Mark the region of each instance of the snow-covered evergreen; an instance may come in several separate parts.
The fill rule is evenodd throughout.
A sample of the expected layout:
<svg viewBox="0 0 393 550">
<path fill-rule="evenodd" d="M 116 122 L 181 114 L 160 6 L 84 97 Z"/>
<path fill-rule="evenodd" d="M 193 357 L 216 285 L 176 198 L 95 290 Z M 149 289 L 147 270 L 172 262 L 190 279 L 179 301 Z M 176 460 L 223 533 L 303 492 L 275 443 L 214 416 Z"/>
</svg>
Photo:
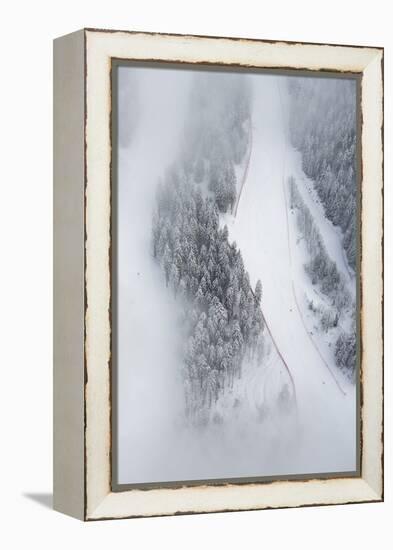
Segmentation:
<svg viewBox="0 0 393 550">
<path fill-rule="evenodd" d="M 135 73 L 136 86 L 122 95 L 119 117 L 129 100 L 133 109 L 140 107 L 138 124 L 121 140 L 119 155 L 119 259 L 118 276 L 119 474 L 122 483 L 250 477 L 354 470 L 356 463 L 356 388 L 335 369 L 335 364 L 346 373 L 355 359 L 355 315 L 351 315 L 351 304 L 340 313 L 331 303 L 342 281 L 354 302 L 356 298 L 355 280 L 343 254 L 341 230 L 328 220 L 312 179 L 303 174 L 301 150 L 290 145 L 288 128 L 290 100 L 285 76 L 187 70 L 126 68 Z M 291 210 L 287 183 L 292 174 L 309 213 Z M 310 245 L 322 261 L 313 263 L 305 236 Z M 298 227 L 298 213 L 305 233 Z"/>
<path fill-rule="evenodd" d="M 356 263 L 356 93 L 356 81 L 349 79 L 311 78 L 292 78 L 288 79 L 290 103 L 290 132 L 292 144 L 302 152 L 303 169 L 306 175 L 313 180 L 320 199 L 323 204 L 327 218 L 341 228 L 343 236 L 342 242 L 350 267 L 355 271 Z"/>
<path fill-rule="evenodd" d="M 190 111 L 184 133 L 183 165 L 187 174 L 195 179 L 195 183 L 207 182 L 207 190 L 214 198 L 219 211 L 223 213 L 233 210 L 237 194 L 237 186 L 235 166 L 241 163 L 249 147 L 251 126 L 251 90 L 247 77 L 234 74 L 206 73 L 196 77 L 190 99 Z"/>
<path fill-rule="evenodd" d="M 339 314 L 350 305 L 350 296 L 343 282 L 335 262 L 331 260 L 327 252 L 318 228 L 313 218 L 309 209 L 303 200 L 297 188 L 294 177 L 289 177 L 290 197 L 290 205 L 291 209 L 296 208 L 296 216 L 298 227 L 305 240 L 306 246 L 310 256 L 310 260 L 305 266 L 305 270 L 309 275 L 313 285 L 318 285 L 322 293 L 330 298 L 332 306 L 336 307 Z"/>
<path fill-rule="evenodd" d="M 339 368 L 345 373 L 353 380 L 355 379 L 356 365 L 356 333 L 353 326 L 353 330 L 349 333 L 343 331 L 339 336 L 336 342 L 335 349 L 335 356 L 336 362 Z"/>
<path fill-rule="evenodd" d="M 240 252 L 235 243 L 229 243 L 227 226 L 220 228 L 219 215 L 233 209 L 236 198 L 236 178 L 234 166 L 241 161 L 247 149 L 250 124 L 250 92 L 245 79 L 232 75 L 225 75 L 228 85 L 226 89 L 220 80 L 223 75 L 209 74 L 197 79 L 191 95 L 189 123 L 184 131 L 185 143 L 181 162 L 175 163 L 158 189 L 153 222 L 153 255 L 161 265 L 166 283 L 184 303 L 183 326 L 186 338 L 184 354 L 183 377 L 186 394 L 186 412 L 190 418 L 200 423 L 208 420 L 210 407 L 228 387 L 232 387 L 235 377 L 241 377 L 243 358 L 247 354 L 248 359 L 258 356 L 261 360 L 263 348 L 263 316 L 260 308 L 262 289 L 260 281 L 253 290 Z"/>
<path fill-rule="evenodd" d="M 259 281 L 253 292 L 240 252 L 235 243 L 229 243 L 227 227 L 219 228 L 219 212 L 216 201 L 211 197 L 204 197 L 198 185 L 189 180 L 183 170 L 173 168 L 168 174 L 165 182 L 158 188 L 156 209 L 153 224 L 153 254 L 162 267 L 166 283 L 184 304 L 183 328 L 186 338 L 184 353 L 183 376 L 186 392 L 186 411 L 193 420 L 202 421 L 207 419 L 210 406 L 225 389 L 232 386 L 235 378 L 241 376 L 242 362 L 247 351 L 250 358 L 257 354 L 262 355 L 263 345 L 263 320 L 260 306 L 262 289 Z"/>
<path fill-rule="evenodd" d="M 355 317 L 355 305 L 335 262 L 330 258 L 317 225 L 309 209 L 298 190 L 295 179 L 291 176 L 288 181 L 290 193 L 290 209 L 296 211 L 296 220 L 299 231 L 304 239 L 307 251 L 309 255 L 309 260 L 304 267 L 313 285 L 317 286 L 320 291 L 328 300 L 328 307 L 314 306 L 313 302 L 309 302 L 309 309 L 319 317 L 320 326 L 325 333 L 332 329 L 336 329 L 335 360 L 338 367 L 354 381 L 356 362 L 356 342 L 355 325 L 352 320 L 350 333 L 339 327 L 340 321 L 349 316 L 353 321 Z"/>
</svg>

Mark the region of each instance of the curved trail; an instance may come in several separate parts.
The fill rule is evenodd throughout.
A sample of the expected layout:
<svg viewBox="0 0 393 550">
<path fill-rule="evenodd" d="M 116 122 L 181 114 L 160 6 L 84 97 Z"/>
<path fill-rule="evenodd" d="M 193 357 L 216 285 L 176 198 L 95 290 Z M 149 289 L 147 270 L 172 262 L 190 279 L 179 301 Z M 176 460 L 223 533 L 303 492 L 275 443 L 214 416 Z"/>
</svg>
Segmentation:
<svg viewBox="0 0 393 550">
<path fill-rule="evenodd" d="M 296 388 L 293 376 L 290 369 L 279 348 L 270 328 L 269 324 L 263 311 L 262 305 L 260 307 L 264 323 L 266 327 L 274 347 L 286 370 L 289 376 L 292 386 L 295 405 L 297 405 Z M 243 180 L 239 192 L 234 211 L 234 217 L 236 218 L 238 208 L 243 190 L 247 179 L 250 163 L 251 156 L 253 148 L 253 132 L 252 125 L 250 125 L 250 141 L 249 152 L 246 167 L 244 173 Z M 254 294 L 253 290 L 250 291 Z"/>
<path fill-rule="evenodd" d="M 248 156 L 245 170 L 244 171 L 242 182 L 238 195 L 234 209 L 233 208 L 232 212 L 235 218 L 236 217 L 239 204 L 244 186 L 247 179 L 249 169 L 251 154 L 253 146 L 253 131 L 252 124 L 250 124 L 249 132 L 250 140 Z"/>
<path fill-rule="evenodd" d="M 334 226 L 329 222 L 332 226 L 333 230 L 336 235 L 336 237 L 340 244 L 338 248 L 341 259 L 340 266 L 342 271 L 344 271 L 346 276 L 351 283 L 355 277 L 355 274 L 352 269 L 349 265 L 347 257 L 344 248 L 342 244 L 343 238 L 342 230 L 338 226 Z M 315 203 L 322 209 L 324 217 L 326 217 L 325 210 L 321 202 L 317 192 L 315 188 L 313 187 L 312 182 L 306 175 L 303 179 L 308 193 L 313 199 L 315 205 Z"/>
<path fill-rule="evenodd" d="M 324 358 L 316 343 L 308 331 L 301 308 L 300 308 L 295 287 L 295 284 L 292 273 L 292 260 L 290 240 L 291 241 L 290 235 L 288 211 L 289 206 L 288 203 L 286 188 L 286 144 L 284 141 L 283 146 L 283 169 L 282 184 L 285 206 L 287 230 L 288 246 L 292 288 L 294 299 L 302 324 L 307 335 L 313 346 L 317 352 L 320 358 L 330 374 L 342 395 L 346 396 L 346 392 L 344 391 L 326 360 Z M 285 128 L 284 110 L 281 91 L 279 82 L 276 81 L 278 91 L 281 116 L 283 125 Z"/>
<path fill-rule="evenodd" d="M 284 365 L 285 368 L 288 373 L 293 388 L 294 396 L 295 403 L 297 404 L 296 389 L 296 387 L 293 376 L 290 369 L 281 352 L 272 333 L 268 323 L 261 307 L 262 316 L 270 337 L 272 341 L 276 351 L 281 360 Z"/>
<path fill-rule="evenodd" d="M 313 472 L 350 471 L 355 470 L 356 444 L 356 432 L 354 428 L 356 417 L 356 395 L 353 388 L 345 385 L 340 389 L 331 375 L 303 323 L 293 287 L 303 283 L 301 272 L 293 265 L 297 259 L 293 254 L 298 251 L 291 248 L 290 219 L 283 192 L 286 173 L 298 168 L 296 153 L 288 149 L 285 125 L 278 95 L 276 77 L 272 76 L 254 80 L 253 131 L 253 143 L 246 180 L 241 188 L 236 217 L 228 217 L 227 222 L 230 238 L 237 242 L 249 274 L 252 287 L 260 278 L 263 290 L 263 315 L 268 332 L 271 336 L 272 348 L 290 377 L 296 392 L 296 411 L 299 428 L 291 455 L 290 468 L 295 468 L 294 464 L 301 464 L 300 473 L 310 467 Z M 343 389 L 347 391 L 347 397 L 343 397 Z"/>
<path fill-rule="evenodd" d="M 297 297 L 294 280 L 291 275 L 291 286 L 296 307 L 300 316 L 301 322 L 307 336 L 322 362 L 328 371 L 335 383 L 342 396 L 346 396 L 346 393 L 341 386 L 329 365 L 323 356 L 314 340 L 311 336 L 307 328 Z M 286 152 L 285 143 L 283 143 L 282 160 L 282 184 L 285 206 L 288 254 L 291 274 L 292 274 L 292 258 L 291 249 L 290 226 L 288 216 L 288 203 L 285 186 L 286 168 Z M 290 378 L 294 393 L 296 403 L 296 385 L 291 370 L 283 356 L 277 343 L 274 337 L 262 307 L 261 308 L 262 316 L 275 349 L 286 369 Z M 246 183 L 249 170 L 251 155 L 253 148 L 253 136 L 252 125 L 250 125 L 250 141 L 249 152 L 245 170 L 233 214 L 236 219 L 238 208 L 244 188 Z M 285 125 L 284 116 L 284 111 L 281 92 L 279 83 L 276 81 L 280 106 L 280 110 L 283 126 Z"/>
</svg>

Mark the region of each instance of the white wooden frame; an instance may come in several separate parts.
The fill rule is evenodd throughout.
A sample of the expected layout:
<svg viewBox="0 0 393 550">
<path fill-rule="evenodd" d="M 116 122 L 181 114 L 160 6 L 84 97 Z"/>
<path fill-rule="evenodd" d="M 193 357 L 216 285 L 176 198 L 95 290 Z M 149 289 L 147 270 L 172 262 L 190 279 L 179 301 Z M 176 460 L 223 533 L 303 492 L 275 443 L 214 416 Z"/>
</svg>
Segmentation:
<svg viewBox="0 0 393 550">
<path fill-rule="evenodd" d="M 56 509 L 84 520 L 224 511 L 379 501 L 383 500 L 383 261 L 382 252 L 383 230 L 383 50 L 378 48 L 275 42 L 253 40 L 92 30 L 86 29 L 56 40 L 54 73 L 55 197 L 55 269 L 54 464 L 54 505 Z M 362 150 L 361 289 L 361 476 L 348 478 L 280 481 L 213 486 L 205 485 L 177 488 L 136 489 L 117 492 L 111 490 L 110 264 L 111 167 L 111 62 L 112 58 L 245 66 L 251 67 L 361 73 Z"/>
</svg>

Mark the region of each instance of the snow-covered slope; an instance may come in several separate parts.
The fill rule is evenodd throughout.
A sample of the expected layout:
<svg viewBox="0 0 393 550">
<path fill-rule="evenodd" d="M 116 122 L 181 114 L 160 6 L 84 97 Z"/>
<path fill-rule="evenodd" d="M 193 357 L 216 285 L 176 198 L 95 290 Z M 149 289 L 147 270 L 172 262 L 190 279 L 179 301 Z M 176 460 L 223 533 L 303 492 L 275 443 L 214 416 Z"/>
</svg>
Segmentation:
<svg viewBox="0 0 393 550">
<path fill-rule="evenodd" d="M 267 325 L 265 354 L 262 363 L 245 363 L 241 377 L 217 403 L 213 422 L 206 428 L 191 427 L 184 422 L 184 391 L 180 377 L 182 360 L 178 335 L 178 306 L 151 255 L 150 228 L 155 189 L 160 177 L 179 153 L 182 137 L 182 126 L 187 117 L 191 73 L 175 71 L 163 79 L 156 70 L 144 70 L 134 82 L 141 101 L 137 125 L 133 130 L 130 143 L 119 152 L 118 247 L 118 414 L 119 425 L 118 470 L 120 483 L 268 476 L 355 470 L 356 466 L 356 397 L 354 387 L 338 376 L 330 354 L 326 358 L 311 337 L 302 295 L 313 290 L 303 268 L 305 259 L 286 200 L 286 178 L 292 174 L 304 184 L 300 191 L 308 194 L 307 202 L 316 219 L 329 253 L 343 271 L 339 236 L 334 227 L 326 220 L 312 193 L 311 183 L 302 174 L 299 156 L 290 146 L 287 139 L 284 84 L 280 77 L 251 75 L 254 97 L 252 117 L 252 148 L 236 171 L 241 194 L 234 214 L 223 215 L 220 223 L 227 223 L 230 239 L 238 242 L 253 288 L 259 278 L 263 285 L 262 308 Z M 296 391 L 296 407 L 284 411 L 271 406 L 286 384 Z"/>
<path fill-rule="evenodd" d="M 296 388 L 298 409 L 299 437 L 287 462 L 288 473 L 346 471 L 356 470 L 356 394 L 353 386 L 340 379 L 330 358 L 330 364 L 324 360 L 304 324 L 296 294 L 310 284 L 300 268 L 306 259 L 297 257 L 301 248 L 294 246 L 296 235 L 290 235 L 297 229 L 290 222 L 285 186 L 288 176 L 304 177 L 300 168 L 298 154 L 293 150 L 288 142 L 285 116 L 282 103 L 285 99 L 284 78 L 271 76 L 261 79 L 254 78 L 253 146 L 247 180 L 242 192 L 236 217 L 226 216 L 230 237 L 238 243 L 253 284 L 261 278 L 263 289 L 262 309 L 279 348 L 293 376 Z M 336 233 L 331 224 L 325 222 L 320 208 L 317 222 L 330 253 L 339 266 L 343 267 Z"/>
</svg>

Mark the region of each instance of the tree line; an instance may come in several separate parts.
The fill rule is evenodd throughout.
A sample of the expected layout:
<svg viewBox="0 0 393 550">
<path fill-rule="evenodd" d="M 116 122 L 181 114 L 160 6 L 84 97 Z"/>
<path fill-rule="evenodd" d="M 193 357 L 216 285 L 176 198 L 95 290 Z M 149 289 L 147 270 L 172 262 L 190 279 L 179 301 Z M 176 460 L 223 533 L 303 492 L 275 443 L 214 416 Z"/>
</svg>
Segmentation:
<svg viewBox="0 0 393 550">
<path fill-rule="evenodd" d="M 220 213 L 232 209 L 236 198 L 236 184 L 235 165 L 241 162 L 247 150 L 250 122 L 250 93 L 245 79 L 238 76 L 209 74 L 197 77 L 191 96 L 190 113 L 184 133 L 184 147 L 178 161 L 171 167 L 157 191 L 152 227 L 152 254 L 161 267 L 165 281 L 183 307 L 182 323 L 185 342 L 183 353 L 182 375 L 185 391 L 185 405 L 187 417 L 194 423 L 201 424 L 208 422 L 211 407 L 227 389 L 233 386 L 235 378 L 241 376 L 243 360 L 262 356 L 264 323 L 261 309 L 262 287 L 259 280 L 253 290 L 237 243 L 229 243 L 227 226 L 220 227 Z"/>
<path fill-rule="evenodd" d="M 184 144 L 181 156 L 185 172 L 193 177 L 196 183 L 200 184 L 202 189 L 213 196 L 219 211 L 224 213 L 232 210 L 236 201 L 237 189 L 235 166 L 242 162 L 250 145 L 251 117 L 251 88 L 246 75 L 242 75 L 227 73 L 206 73 L 195 78 L 191 93 L 189 114 L 184 132 Z"/>
<path fill-rule="evenodd" d="M 335 343 L 335 349 L 334 353 L 336 365 L 353 380 L 356 364 L 356 336 L 354 322 L 355 313 L 353 301 L 339 272 L 336 263 L 329 257 L 320 232 L 308 207 L 305 203 L 297 187 L 295 178 L 290 177 L 288 181 L 290 193 L 290 209 L 296 211 L 296 223 L 303 237 L 310 259 L 304 266 L 306 272 L 310 278 L 312 284 L 318 287 L 321 292 L 328 300 L 330 307 L 324 308 L 314 305 L 312 301 L 309 302 L 309 309 L 319 316 L 320 326 L 326 332 L 335 328 L 338 337 Z M 349 314 L 352 320 L 351 329 L 348 333 L 338 326 L 341 318 Z"/>
<path fill-rule="evenodd" d="M 290 104 L 290 134 L 292 143 L 302 154 L 303 171 L 314 181 L 316 190 L 325 210 L 326 216 L 335 225 L 340 226 L 343 236 L 342 244 L 350 267 L 355 270 L 356 262 L 356 81 L 352 79 L 310 78 L 298 78 L 290 77 L 288 81 Z"/>
<path fill-rule="evenodd" d="M 262 288 L 259 281 L 253 291 L 240 251 L 234 243 L 229 243 L 227 226 L 220 229 L 218 207 L 212 197 L 204 197 L 200 189 L 186 178 L 185 174 L 173 169 L 158 190 L 153 226 L 153 255 L 163 270 L 166 284 L 183 304 L 183 328 L 185 332 L 186 344 L 184 349 L 182 374 L 186 392 L 186 413 L 199 421 L 206 416 L 212 404 L 227 387 L 231 387 L 236 376 L 240 377 L 243 358 L 247 353 L 249 358 L 263 353 L 263 319 L 260 307 Z"/>
</svg>

